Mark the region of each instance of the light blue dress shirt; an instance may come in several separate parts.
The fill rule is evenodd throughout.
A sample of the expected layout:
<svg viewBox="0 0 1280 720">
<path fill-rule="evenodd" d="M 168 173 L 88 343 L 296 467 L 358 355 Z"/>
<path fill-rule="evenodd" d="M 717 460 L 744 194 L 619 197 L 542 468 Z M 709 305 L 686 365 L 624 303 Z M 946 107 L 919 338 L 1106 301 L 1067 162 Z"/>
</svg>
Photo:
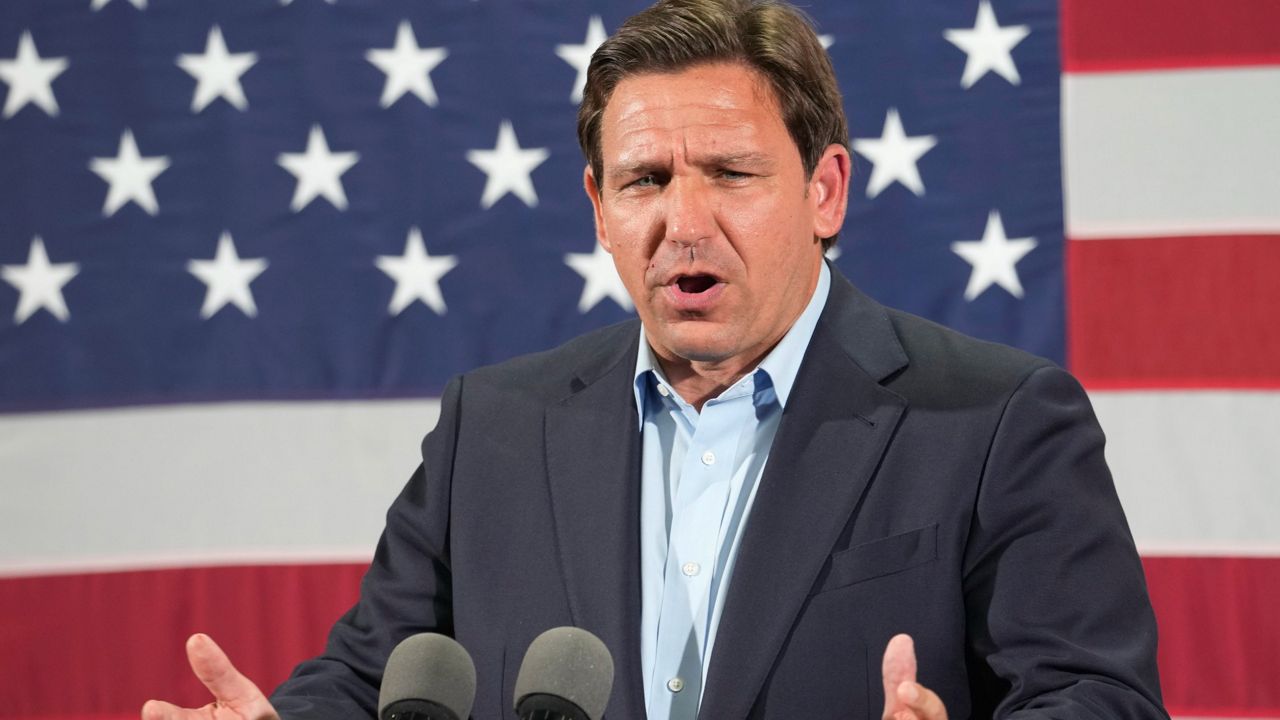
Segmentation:
<svg viewBox="0 0 1280 720">
<path fill-rule="evenodd" d="M 642 436 L 641 541 L 642 606 L 641 645 L 647 713 L 650 720 L 695 720 L 720 618 L 742 534 L 781 416 L 830 288 L 830 272 L 824 262 L 813 296 L 790 330 L 754 370 L 697 411 L 671 388 L 642 333 L 635 371 L 635 392 Z"/>
</svg>

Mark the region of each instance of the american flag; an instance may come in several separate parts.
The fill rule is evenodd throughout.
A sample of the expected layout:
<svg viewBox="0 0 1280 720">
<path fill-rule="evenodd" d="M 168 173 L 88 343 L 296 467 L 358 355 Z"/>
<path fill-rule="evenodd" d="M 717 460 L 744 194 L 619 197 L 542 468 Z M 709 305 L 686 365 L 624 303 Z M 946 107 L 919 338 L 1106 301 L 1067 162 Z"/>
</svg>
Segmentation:
<svg viewBox="0 0 1280 720">
<path fill-rule="evenodd" d="M 195 705 L 208 700 L 185 666 L 183 638 L 207 631 L 266 689 L 322 646 L 326 627 L 351 603 L 391 499 L 416 464 L 417 444 L 438 413 L 435 397 L 452 374 L 555 344 L 633 312 L 606 255 L 596 249 L 573 124 L 590 52 L 642 3 L 571 0 L 6 0 L 0 7 L 0 626 L 0 718 L 132 718 L 151 695 Z M 1107 454 L 1144 560 L 1161 630 L 1160 662 L 1169 710 L 1181 717 L 1280 717 L 1280 243 L 1280 5 L 1272 0 L 958 0 L 909 3 L 869 0 L 807 5 L 838 70 L 852 130 L 856 177 L 836 265 L 879 301 L 1057 360 L 1084 380 L 1109 438 Z"/>
</svg>

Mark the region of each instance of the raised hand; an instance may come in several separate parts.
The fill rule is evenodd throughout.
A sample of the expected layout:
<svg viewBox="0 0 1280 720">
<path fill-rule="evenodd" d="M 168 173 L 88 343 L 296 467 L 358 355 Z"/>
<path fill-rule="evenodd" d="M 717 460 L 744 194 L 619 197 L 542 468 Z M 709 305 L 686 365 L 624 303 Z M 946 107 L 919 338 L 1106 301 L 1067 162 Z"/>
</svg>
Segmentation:
<svg viewBox="0 0 1280 720">
<path fill-rule="evenodd" d="M 947 720 L 946 710 L 941 700 L 935 693 L 916 682 L 917 666 L 912 637 L 903 634 L 892 637 L 885 650 L 882 666 L 885 702 L 882 720 Z"/>
<path fill-rule="evenodd" d="M 265 696 L 255 684 L 235 669 L 226 655 L 211 638 L 203 634 L 190 636 L 186 644 L 188 659 L 194 673 L 213 695 L 213 702 L 200 708 L 192 709 L 181 708 L 170 703 L 157 700 L 149 700 L 141 709 L 142 720 L 278 720 L 278 715 Z"/>
</svg>

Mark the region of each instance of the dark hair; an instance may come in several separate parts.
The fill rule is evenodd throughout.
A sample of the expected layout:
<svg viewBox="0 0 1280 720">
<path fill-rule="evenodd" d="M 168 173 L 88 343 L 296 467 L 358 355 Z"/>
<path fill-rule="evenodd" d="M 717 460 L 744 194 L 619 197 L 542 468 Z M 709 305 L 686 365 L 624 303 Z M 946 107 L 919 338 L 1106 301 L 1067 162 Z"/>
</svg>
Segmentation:
<svg viewBox="0 0 1280 720">
<path fill-rule="evenodd" d="M 596 50 L 591 60 L 578 117 L 578 139 L 599 187 L 603 176 L 600 142 L 602 116 L 612 93 L 621 79 L 638 74 L 676 72 L 698 64 L 736 61 L 757 72 L 770 83 L 782 114 L 782 119 L 801 156 L 806 177 L 810 177 L 827 147 L 834 143 L 849 147 L 847 122 L 832 65 L 808 18 L 794 6 L 775 0 L 663 0 L 630 18 Z M 824 250 L 834 244 L 835 236 L 823 239 Z"/>
</svg>

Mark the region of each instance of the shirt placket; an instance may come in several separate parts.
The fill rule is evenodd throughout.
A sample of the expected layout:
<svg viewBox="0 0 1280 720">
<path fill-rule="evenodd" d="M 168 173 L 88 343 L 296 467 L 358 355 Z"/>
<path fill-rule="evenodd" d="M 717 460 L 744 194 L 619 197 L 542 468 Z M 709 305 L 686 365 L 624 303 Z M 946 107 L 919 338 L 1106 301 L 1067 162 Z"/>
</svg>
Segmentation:
<svg viewBox="0 0 1280 720">
<path fill-rule="evenodd" d="M 685 418 L 692 421 L 692 434 L 677 477 L 671 479 L 672 514 L 658 633 L 657 653 L 651 698 L 655 717 L 695 718 L 702 691 L 708 624 L 715 599 L 711 596 L 719 547 L 723 537 L 723 521 L 731 490 L 735 451 L 740 433 L 735 425 L 736 404 L 749 403 L 752 384 L 749 380 L 706 404 L 700 416 L 685 405 Z"/>
</svg>

